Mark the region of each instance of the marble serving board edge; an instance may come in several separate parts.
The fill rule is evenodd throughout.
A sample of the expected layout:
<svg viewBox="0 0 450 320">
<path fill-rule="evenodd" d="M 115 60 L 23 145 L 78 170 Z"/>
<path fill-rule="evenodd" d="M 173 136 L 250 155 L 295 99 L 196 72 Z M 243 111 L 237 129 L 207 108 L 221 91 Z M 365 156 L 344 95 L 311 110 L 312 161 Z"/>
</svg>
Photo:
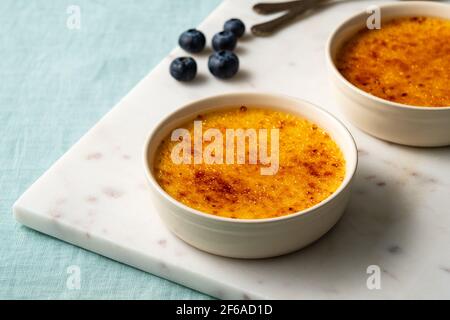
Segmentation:
<svg viewBox="0 0 450 320">
<path fill-rule="evenodd" d="M 71 225 L 63 222 L 59 223 L 53 228 L 49 225 L 53 224 L 51 220 L 45 218 L 40 215 L 34 214 L 16 204 L 14 207 L 14 213 L 16 220 L 28 227 L 68 243 L 72 244 L 114 260 L 158 276 L 215 297 L 222 299 L 255 299 L 265 299 L 269 298 L 256 292 L 250 292 L 244 293 L 239 289 L 232 286 L 224 282 L 220 283 L 214 282 L 209 283 L 204 281 L 204 276 L 192 270 L 182 269 L 178 265 L 167 262 L 163 262 L 147 255 L 145 253 L 122 246 L 109 240 L 103 236 L 97 237 L 95 233 L 89 236 L 90 241 L 86 243 L 86 234 L 84 230 L 75 228 Z"/>
</svg>

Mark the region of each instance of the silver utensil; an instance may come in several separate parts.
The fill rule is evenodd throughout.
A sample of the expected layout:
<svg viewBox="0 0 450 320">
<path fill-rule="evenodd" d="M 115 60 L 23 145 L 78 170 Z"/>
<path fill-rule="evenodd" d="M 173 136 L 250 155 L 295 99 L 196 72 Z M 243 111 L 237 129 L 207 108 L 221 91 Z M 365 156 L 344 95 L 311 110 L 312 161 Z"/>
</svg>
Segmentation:
<svg viewBox="0 0 450 320">
<path fill-rule="evenodd" d="M 293 1 L 282 2 L 270 3 L 258 3 L 253 6 L 253 10 L 259 14 L 269 14 L 288 10 L 295 9 L 302 5 L 304 1 L 305 0 L 295 0 Z"/>
<path fill-rule="evenodd" d="M 252 8 L 257 12 L 263 14 L 267 14 L 274 13 L 282 11 L 286 11 L 288 12 L 281 16 L 270 21 L 252 26 L 251 31 L 254 35 L 259 36 L 267 36 L 273 33 L 294 20 L 299 16 L 309 10 L 317 6 L 323 2 L 328 0 L 296 0 L 294 1 L 283 2 L 275 3 L 261 3 L 257 4 Z"/>
<path fill-rule="evenodd" d="M 299 16 L 308 11 L 316 7 L 322 6 L 324 4 L 333 4 L 341 2 L 340 0 L 293 0 L 293 1 L 266 3 L 258 3 L 253 6 L 254 11 L 260 14 L 270 14 L 284 11 L 288 11 L 285 14 L 270 21 L 255 25 L 251 29 L 252 33 L 257 36 L 268 36 L 294 20 Z M 412 2 L 416 0 L 408 0 Z M 347 0 L 342 0 L 343 2 Z"/>
</svg>

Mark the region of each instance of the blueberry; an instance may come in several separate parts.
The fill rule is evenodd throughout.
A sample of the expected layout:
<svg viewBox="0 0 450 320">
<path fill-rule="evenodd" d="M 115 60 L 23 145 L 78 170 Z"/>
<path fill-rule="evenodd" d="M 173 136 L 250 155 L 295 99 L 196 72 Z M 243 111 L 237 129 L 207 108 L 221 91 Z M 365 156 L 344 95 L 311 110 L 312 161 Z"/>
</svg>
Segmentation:
<svg viewBox="0 0 450 320">
<path fill-rule="evenodd" d="M 237 39 L 235 35 L 230 31 L 221 31 L 223 32 L 216 33 L 213 38 L 212 41 L 212 45 L 214 50 L 217 51 L 224 50 L 228 50 L 232 51 L 236 47 Z"/>
<path fill-rule="evenodd" d="M 190 57 L 179 57 L 172 61 L 171 65 L 170 66 L 170 74 L 176 79 L 180 81 L 188 81 L 192 80 L 196 76 L 197 70 L 197 65 L 194 59 Z"/>
<path fill-rule="evenodd" d="M 233 77 L 237 72 L 239 68 L 239 60 L 237 56 L 233 52 L 224 50 L 222 51 L 216 52 L 210 55 L 208 62 L 208 67 L 210 71 L 214 76 L 218 78 L 225 79 Z"/>
<path fill-rule="evenodd" d="M 245 26 L 243 22 L 241 20 L 234 18 L 225 22 L 223 29 L 226 31 L 231 31 L 235 36 L 239 38 L 240 37 L 244 34 L 245 30 Z"/>
<path fill-rule="evenodd" d="M 195 29 L 189 29 L 181 34 L 178 42 L 181 48 L 182 48 L 186 51 L 192 53 L 197 53 L 203 50 L 205 46 L 206 40 L 206 39 L 203 33 Z"/>
</svg>

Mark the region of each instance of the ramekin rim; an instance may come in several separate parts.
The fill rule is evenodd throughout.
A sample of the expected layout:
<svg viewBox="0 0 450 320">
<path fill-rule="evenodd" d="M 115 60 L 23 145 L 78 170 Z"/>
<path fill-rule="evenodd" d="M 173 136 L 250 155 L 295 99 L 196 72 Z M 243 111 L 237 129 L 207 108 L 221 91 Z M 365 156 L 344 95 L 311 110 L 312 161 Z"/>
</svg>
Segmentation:
<svg viewBox="0 0 450 320">
<path fill-rule="evenodd" d="M 204 98 L 193 100 L 183 105 L 170 113 L 158 121 L 147 137 L 144 145 L 143 156 L 145 171 L 147 179 L 155 190 L 168 201 L 174 205 L 194 215 L 209 220 L 217 222 L 225 222 L 235 224 L 257 224 L 274 223 L 294 219 L 307 214 L 311 214 L 318 209 L 332 201 L 350 185 L 355 175 L 358 163 L 358 155 L 356 143 L 353 136 L 343 122 L 326 110 L 308 101 L 292 96 L 284 94 L 269 92 L 247 91 L 236 91 L 204 97 Z M 354 163 L 350 170 L 346 170 L 344 179 L 336 191 L 330 196 L 313 206 L 303 210 L 294 213 L 272 218 L 252 219 L 237 219 L 213 215 L 190 207 L 177 200 L 164 191 L 154 177 L 149 166 L 148 159 L 148 150 L 152 139 L 157 130 L 173 115 L 193 105 L 205 102 L 212 99 L 232 97 L 237 95 L 256 96 L 269 96 L 284 99 L 288 99 L 299 103 L 308 104 L 324 116 L 328 117 L 342 128 L 350 143 L 353 155 L 352 159 Z M 344 153 L 342 146 L 340 145 L 342 151 L 347 162 L 350 156 Z M 327 127 L 323 129 L 329 130 Z"/>
</svg>

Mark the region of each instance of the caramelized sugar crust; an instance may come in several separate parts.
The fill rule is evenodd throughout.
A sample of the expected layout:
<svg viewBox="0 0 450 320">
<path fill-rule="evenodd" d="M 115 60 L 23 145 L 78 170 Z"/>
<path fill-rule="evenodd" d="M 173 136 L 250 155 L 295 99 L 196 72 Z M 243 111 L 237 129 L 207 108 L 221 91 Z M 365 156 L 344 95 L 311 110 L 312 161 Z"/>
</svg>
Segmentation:
<svg viewBox="0 0 450 320">
<path fill-rule="evenodd" d="M 440 107 L 450 106 L 450 20 L 431 17 L 406 17 L 395 19 L 383 24 L 379 30 L 362 29 L 342 47 L 337 56 L 337 68 L 347 80 L 359 88 L 378 97 L 395 102 L 415 106 Z"/>
<path fill-rule="evenodd" d="M 196 118 L 202 120 L 203 132 L 210 128 L 220 129 L 224 138 L 224 155 L 225 153 L 225 129 L 266 129 L 279 128 L 279 171 L 274 175 L 261 175 L 260 168 L 269 165 L 257 164 L 248 164 L 248 155 L 245 164 L 174 164 L 171 159 L 172 148 L 179 142 L 170 141 L 170 136 L 166 137 L 159 147 L 155 160 L 154 171 L 157 182 L 169 195 L 186 205 L 206 213 L 226 217 L 244 219 L 271 218 L 291 214 L 315 205 L 333 194 L 343 181 L 345 173 L 345 161 L 341 150 L 329 135 L 315 124 L 291 114 L 254 107 L 236 107 L 200 115 Z M 193 120 L 179 127 L 189 129 L 193 138 Z M 268 151 L 270 155 L 271 145 L 269 133 Z M 203 150 L 209 143 L 203 142 Z"/>
</svg>

